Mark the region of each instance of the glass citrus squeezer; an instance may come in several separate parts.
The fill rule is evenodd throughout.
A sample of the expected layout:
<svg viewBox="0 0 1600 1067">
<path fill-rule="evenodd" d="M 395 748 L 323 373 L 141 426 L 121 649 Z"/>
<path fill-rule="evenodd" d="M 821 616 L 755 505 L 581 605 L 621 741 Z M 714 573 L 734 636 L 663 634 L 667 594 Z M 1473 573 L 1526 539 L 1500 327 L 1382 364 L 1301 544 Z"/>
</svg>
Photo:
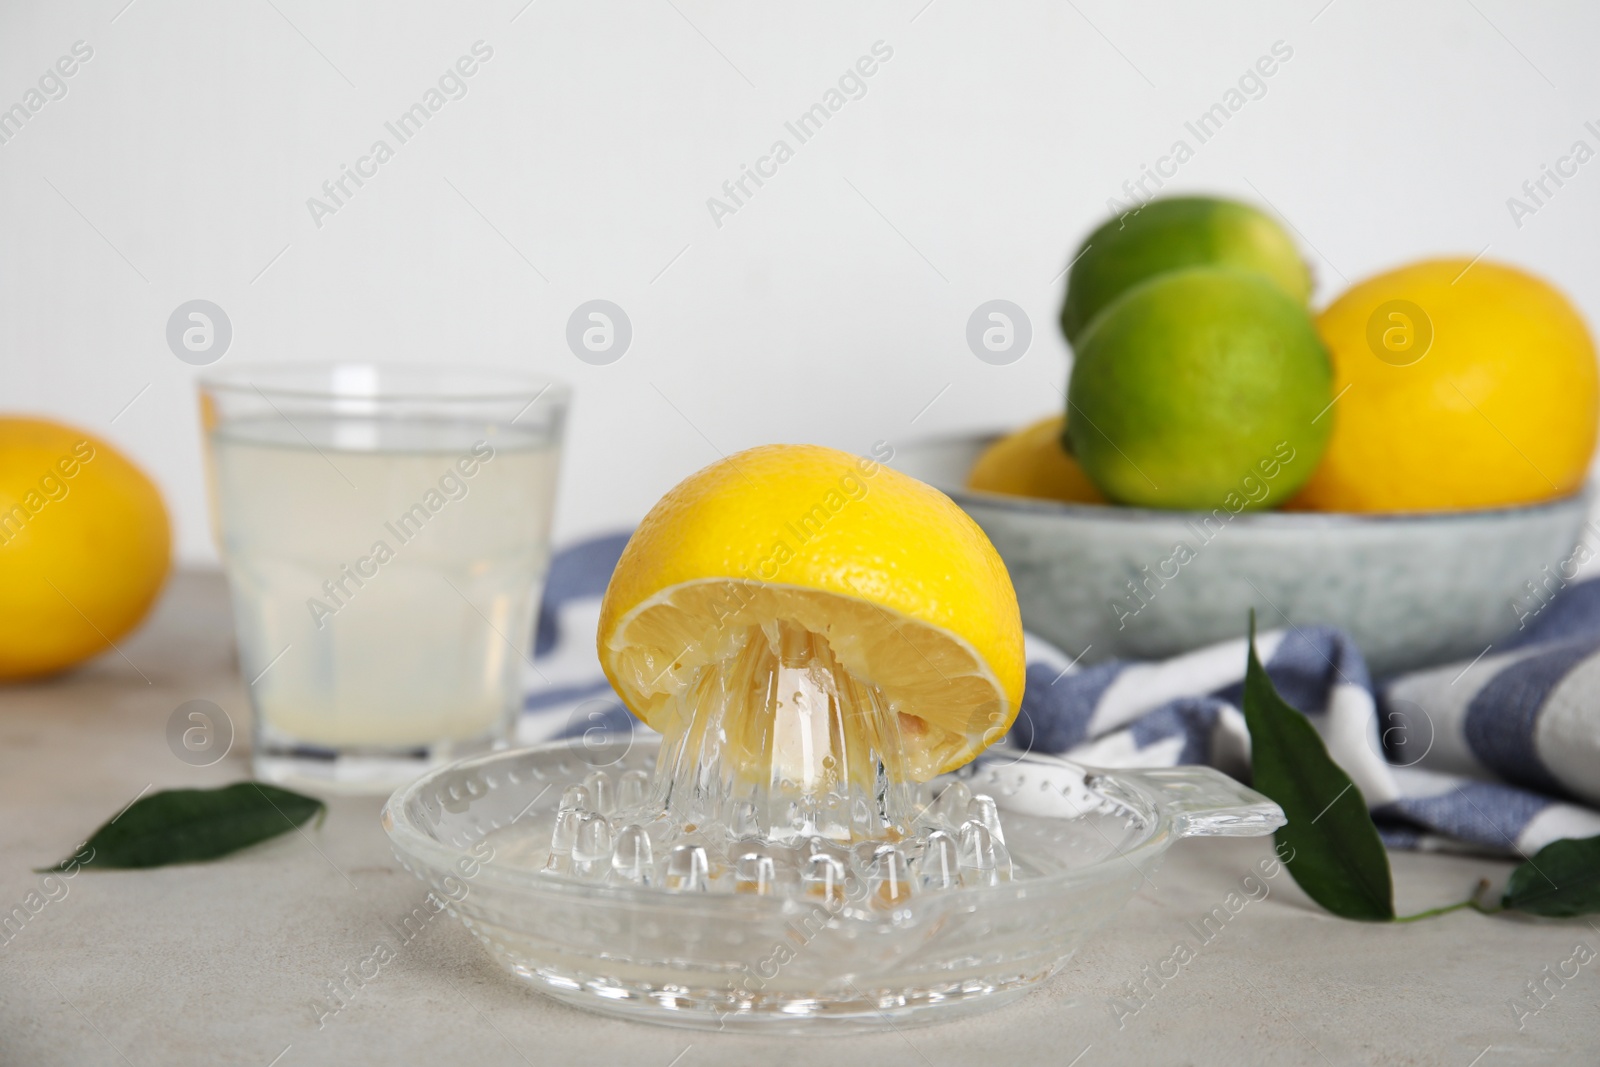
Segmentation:
<svg viewBox="0 0 1600 1067">
<path fill-rule="evenodd" d="M 694 569 L 693 541 L 717 538 L 718 514 L 685 516 L 697 487 L 690 478 L 647 518 L 620 562 L 601 614 L 600 654 L 615 688 L 659 734 L 579 738 L 470 759 L 432 772 L 392 796 L 382 815 L 396 852 L 509 971 L 554 997 L 595 1010 L 690 1027 L 800 1031 L 884 1027 L 944 1018 L 1004 1003 L 1060 970 L 1089 932 L 1126 902 L 1171 842 L 1186 836 L 1267 834 L 1284 822 L 1277 805 L 1208 767 L 1105 772 L 995 744 L 1018 711 L 1022 635 L 1008 578 L 982 555 L 993 550 L 946 497 L 889 470 L 832 529 L 870 528 L 882 544 L 920 532 L 922 543 L 872 556 L 887 575 L 950 602 L 971 597 L 963 574 L 997 588 L 998 627 L 958 619 L 947 630 L 892 612 L 894 592 L 851 596 L 828 591 L 832 573 L 793 568 L 782 582 L 744 577 Z M 805 500 L 807 472 L 854 458 L 789 452 L 732 456 L 723 518 L 742 529 L 773 484 Z M 662 589 L 625 591 L 640 576 L 670 575 Z M 818 558 L 857 560 L 868 550 L 841 552 L 837 538 Z M 1003 657 L 1014 653 L 1016 686 L 1007 691 Z"/>
</svg>

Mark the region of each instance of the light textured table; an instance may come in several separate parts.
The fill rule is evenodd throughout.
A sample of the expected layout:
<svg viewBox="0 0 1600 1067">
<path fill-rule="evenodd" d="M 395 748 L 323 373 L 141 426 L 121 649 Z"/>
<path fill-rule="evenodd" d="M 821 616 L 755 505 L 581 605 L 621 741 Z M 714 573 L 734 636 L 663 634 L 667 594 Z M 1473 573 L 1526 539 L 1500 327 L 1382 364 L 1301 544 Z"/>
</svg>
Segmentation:
<svg viewBox="0 0 1600 1067">
<path fill-rule="evenodd" d="M 213 700 L 246 728 L 244 688 L 233 663 L 224 587 L 216 575 L 175 577 L 152 620 L 116 652 L 54 682 L 0 689 L 0 907 L 38 907 L 0 946 L 0 1065 L 333 1064 L 626 1064 L 635 1067 L 811 1062 L 812 1055 L 860 1065 L 967 1065 L 1364 1064 L 1478 1065 L 1600 1062 L 1600 959 L 1563 984 L 1549 978 L 1581 942 L 1600 951 L 1600 923 L 1532 921 L 1463 913 L 1397 927 L 1350 923 L 1323 915 L 1281 874 L 1204 945 L 1189 924 L 1219 905 L 1270 849 L 1258 840 L 1179 844 L 1153 882 L 1054 979 L 1014 1005 L 955 1024 L 813 1043 L 657 1028 L 588 1015 L 542 998 L 503 974 L 447 914 L 435 919 L 337 1014 L 317 1020 L 327 983 L 355 967 L 424 896 L 424 887 L 395 864 L 378 824 L 379 800 L 333 800 L 326 823 L 213 864 L 135 872 L 83 872 L 46 895 L 31 868 L 52 862 L 147 787 L 207 786 L 245 777 L 243 746 L 212 768 L 191 768 L 171 754 L 164 734 L 169 715 L 186 699 Z M 1402 854 L 1394 856 L 1399 905 L 1409 911 L 1459 899 L 1481 875 L 1503 880 L 1507 863 Z M 1543 979 L 1545 1007 L 1518 1023 L 1510 1003 Z M 1179 941 L 1196 950 L 1188 964 L 1167 963 Z"/>
</svg>

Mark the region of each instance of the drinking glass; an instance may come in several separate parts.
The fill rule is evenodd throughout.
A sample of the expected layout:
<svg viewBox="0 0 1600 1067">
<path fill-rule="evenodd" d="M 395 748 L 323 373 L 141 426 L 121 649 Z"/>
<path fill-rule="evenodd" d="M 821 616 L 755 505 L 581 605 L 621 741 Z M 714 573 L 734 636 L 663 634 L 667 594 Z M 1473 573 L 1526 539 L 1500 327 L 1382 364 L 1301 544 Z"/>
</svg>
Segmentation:
<svg viewBox="0 0 1600 1067">
<path fill-rule="evenodd" d="M 253 770 L 262 780 L 342 792 L 387 792 L 439 762 L 506 743 L 519 710 L 534 618 L 549 558 L 549 534 L 569 390 L 552 381 L 497 370 L 335 363 L 239 366 L 201 378 L 200 397 L 215 529 L 230 588 L 242 671 L 253 712 Z"/>
</svg>

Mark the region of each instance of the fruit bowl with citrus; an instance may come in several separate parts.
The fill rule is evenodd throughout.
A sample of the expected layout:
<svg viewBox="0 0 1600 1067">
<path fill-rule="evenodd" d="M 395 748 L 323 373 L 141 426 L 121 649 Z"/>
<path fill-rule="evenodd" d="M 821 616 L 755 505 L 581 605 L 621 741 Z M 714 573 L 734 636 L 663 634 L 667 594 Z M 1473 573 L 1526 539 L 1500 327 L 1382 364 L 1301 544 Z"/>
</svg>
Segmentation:
<svg viewBox="0 0 1600 1067">
<path fill-rule="evenodd" d="M 435 771 L 391 797 L 383 819 L 401 861 L 451 899 L 455 911 L 506 968 L 548 993 L 592 1009 L 698 1028 L 871 1029 L 979 1010 L 1014 997 L 1060 968 L 1091 929 L 1122 905 L 1169 844 L 1183 835 L 1265 835 L 1282 822 L 1276 806 L 1208 768 L 1108 773 L 997 746 L 1020 711 L 1025 679 L 1021 620 L 1009 573 L 980 527 L 943 493 L 881 464 L 817 446 L 773 445 L 738 453 L 687 478 L 653 507 L 626 547 L 602 602 L 597 647 L 607 678 L 646 729 L 482 757 Z"/>
<path fill-rule="evenodd" d="M 1379 674 L 1470 656 L 1526 624 L 1600 547 L 1600 534 L 1583 525 L 1590 499 L 1585 483 L 1600 421 L 1600 375 L 1593 342 L 1579 312 L 1556 287 L 1520 268 L 1470 257 L 1423 260 L 1358 281 L 1317 313 L 1308 307 L 1310 275 L 1285 228 L 1250 206 L 1201 196 L 1155 200 L 1091 233 L 1074 255 L 1060 321 L 1074 356 L 1059 412 L 995 438 L 963 437 L 899 450 L 902 468 L 949 491 L 985 530 L 1013 573 L 1026 625 L 1089 663 L 1114 656 L 1154 659 L 1238 635 L 1250 608 L 1278 624 L 1328 624 L 1348 630 Z"/>
</svg>

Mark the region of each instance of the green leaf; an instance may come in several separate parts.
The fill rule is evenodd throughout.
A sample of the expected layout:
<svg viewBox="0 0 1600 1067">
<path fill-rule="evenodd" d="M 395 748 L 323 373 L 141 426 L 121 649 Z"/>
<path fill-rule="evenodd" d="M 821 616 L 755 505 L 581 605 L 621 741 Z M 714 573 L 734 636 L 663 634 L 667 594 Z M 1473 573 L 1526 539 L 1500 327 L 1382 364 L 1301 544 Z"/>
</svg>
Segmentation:
<svg viewBox="0 0 1600 1067">
<path fill-rule="evenodd" d="M 187 789 L 163 791 L 140 798 L 99 828 L 77 852 L 47 871 L 74 871 L 79 867 L 105 868 L 143 868 L 211 860 L 294 829 L 325 810 L 322 801 L 273 786 L 242 781 L 226 787 L 206 790 Z"/>
<path fill-rule="evenodd" d="M 1343 918 L 1386 921 L 1395 916 L 1388 858 L 1359 790 L 1331 758 L 1317 732 L 1305 716 L 1283 700 L 1255 655 L 1255 619 L 1252 611 L 1242 705 L 1251 738 L 1253 786 L 1281 806 L 1288 821 L 1275 835 L 1280 856 L 1301 888 L 1323 908 Z"/>
<path fill-rule="evenodd" d="M 1505 908 L 1547 917 L 1571 917 L 1600 911 L 1600 836 L 1581 839 L 1561 839 L 1548 844 L 1530 860 L 1518 866 L 1510 875 L 1502 902 Z"/>
</svg>

